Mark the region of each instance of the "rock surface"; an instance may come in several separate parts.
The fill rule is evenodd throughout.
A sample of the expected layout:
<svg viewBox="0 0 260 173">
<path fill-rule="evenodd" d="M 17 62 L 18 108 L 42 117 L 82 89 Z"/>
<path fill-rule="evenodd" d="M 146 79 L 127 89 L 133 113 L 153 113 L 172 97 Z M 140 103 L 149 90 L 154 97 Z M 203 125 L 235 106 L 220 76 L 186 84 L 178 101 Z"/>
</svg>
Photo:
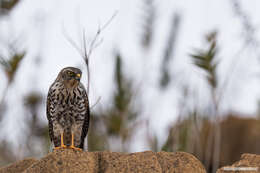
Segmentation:
<svg viewBox="0 0 260 173">
<path fill-rule="evenodd" d="M 25 159 L 21 161 L 19 161 L 15 163 L 5 167 L 1 169 L 0 168 L 0 173 L 13 173 L 22 172 L 28 168 L 35 163 L 38 162 L 36 159 L 30 158 L 26 158 L 28 159 Z"/>
<path fill-rule="evenodd" d="M 230 166 L 225 166 L 219 169 L 218 169 L 217 173 L 238 173 L 236 172 L 243 173 L 260 173 L 260 155 L 252 154 L 242 154 L 242 155 L 239 161 L 236 162 Z"/>
<path fill-rule="evenodd" d="M 143 173 L 206 173 L 206 172 L 202 164 L 193 155 L 183 152 L 177 152 L 173 153 L 167 152 L 157 152 L 147 151 L 143 152 L 126 154 L 127 153 L 110 152 L 106 151 L 102 152 L 85 152 L 77 151 L 69 149 L 63 149 L 61 150 L 57 150 L 47 155 L 40 160 L 30 159 L 25 159 L 5 167 L 0 168 L 0 173 L 70 173 L 86 173 L 84 172 L 93 173 L 130 173 L 134 172 Z"/>
</svg>

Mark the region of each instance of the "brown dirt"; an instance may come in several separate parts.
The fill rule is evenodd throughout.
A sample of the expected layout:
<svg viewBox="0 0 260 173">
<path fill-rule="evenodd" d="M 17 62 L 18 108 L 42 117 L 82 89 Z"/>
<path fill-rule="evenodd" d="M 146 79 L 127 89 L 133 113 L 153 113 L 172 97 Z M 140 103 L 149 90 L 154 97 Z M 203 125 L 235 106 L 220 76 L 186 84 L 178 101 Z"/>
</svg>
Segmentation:
<svg viewBox="0 0 260 173">
<path fill-rule="evenodd" d="M 183 152 L 177 152 L 173 153 L 167 152 L 157 152 L 148 151 L 136 153 L 132 153 L 128 154 L 126 153 L 110 152 L 106 151 L 102 152 L 85 152 L 77 151 L 69 149 L 61 149 L 48 154 L 40 160 L 30 159 L 25 159 L 2 168 L 0 168 L 0 173 L 69 173 L 139 173 L 206 173 L 206 172 L 202 164 L 193 155 Z"/>
</svg>

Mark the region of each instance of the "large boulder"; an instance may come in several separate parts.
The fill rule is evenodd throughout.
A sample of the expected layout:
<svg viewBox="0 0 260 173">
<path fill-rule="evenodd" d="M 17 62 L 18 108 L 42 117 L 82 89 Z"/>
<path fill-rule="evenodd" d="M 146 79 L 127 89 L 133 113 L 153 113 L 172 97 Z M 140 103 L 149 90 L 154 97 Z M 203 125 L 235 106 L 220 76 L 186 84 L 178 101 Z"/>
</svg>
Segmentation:
<svg viewBox="0 0 260 173">
<path fill-rule="evenodd" d="M 110 152 L 106 151 L 102 152 L 86 152 L 78 151 L 70 149 L 62 149 L 60 150 L 56 150 L 39 160 L 31 159 L 26 159 L 7 166 L 0 169 L 0 173 L 70 173 L 132 173 L 132 172 L 149 173 L 206 173 L 206 172 L 202 164 L 192 155 L 188 153 L 182 152 L 177 152 L 173 153 L 167 152 L 156 152 L 148 151 L 136 153 L 132 153 L 128 154 L 126 153 Z"/>
</svg>

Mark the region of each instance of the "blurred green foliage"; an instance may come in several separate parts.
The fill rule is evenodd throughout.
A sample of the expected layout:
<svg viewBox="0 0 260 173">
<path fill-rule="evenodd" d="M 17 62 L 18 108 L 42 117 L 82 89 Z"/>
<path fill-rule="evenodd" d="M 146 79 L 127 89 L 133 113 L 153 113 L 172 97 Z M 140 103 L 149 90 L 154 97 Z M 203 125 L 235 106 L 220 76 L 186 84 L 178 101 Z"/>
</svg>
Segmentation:
<svg viewBox="0 0 260 173">
<path fill-rule="evenodd" d="M 98 113 L 94 113 L 92 119 L 93 127 L 92 124 L 90 135 L 88 139 L 88 148 L 90 151 L 99 149 L 103 149 L 109 147 L 113 145 L 109 138 L 121 141 L 120 142 L 122 147 L 115 150 L 122 151 L 128 151 L 128 143 L 132 136 L 137 124 L 136 118 L 139 115 L 136 109 L 132 105 L 133 98 L 133 94 L 134 90 L 133 91 L 131 80 L 129 80 L 123 72 L 122 67 L 123 65 L 121 56 L 118 52 L 115 56 L 115 63 L 114 74 L 116 89 L 113 96 L 113 102 L 112 106 L 105 109 Z M 104 144 L 97 147 L 94 141 L 100 144 Z M 102 126 L 103 130 L 96 129 Z"/>
<path fill-rule="evenodd" d="M 21 0 L 0 0 L 0 14 L 5 14 L 11 11 L 20 1 Z"/>
<path fill-rule="evenodd" d="M 9 56 L 11 57 L 7 60 L 6 60 L 2 58 L 0 59 L 0 63 L 5 72 L 8 79 L 9 84 L 10 83 L 12 82 L 16 72 L 21 62 L 25 55 L 25 52 L 20 53 L 16 52 L 14 53 L 12 53 L 14 54 Z"/>
<path fill-rule="evenodd" d="M 207 79 L 212 88 L 216 88 L 217 86 L 217 81 L 216 68 L 218 64 L 216 60 L 215 59 L 217 51 L 216 42 L 216 40 L 217 32 L 213 32 L 208 35 L 207 35 L 206 39 L 209 45 L 210 45 L 208 49 L 209 50 L 203 51 L 205 50 L 199 50 L 194 54 L 190 56 L 194 59 L 194 64 L 203 70 L 207 73 Z"/>
<path fill-rule="evenodd" d="M 154 0 L 142 0 L 142 4 L 141 9 L 142 16 L 140 21 L 142 25 L 142 29 L 141 27 L 142 33 L 140 37 L 141 39 L 142 47 L 145 49 L 149 49 L 152 43 L 154 34 L 154 24 L 156 20 L 156 9 Z"/>
<path fill-rule="evenodd" d="M 179 32 L 181 18 L 179 14 L 177 13 L 175 14 L 174 14 L 172 18 L 172 22 L 170 26 L 170 30 L 168 38 L 166 43 L 166 47 L 163 53 L 163 56 L 161 66 L 161 71 L 160 86 L 162 89 L 166 88 L 169 84 L 172 78 L 171 72 L 170 69 L 172 69 L 171 64 L 171 59 L 173 59 L 176 43 L 178 35 L 178 30 Z"/>
</svg>

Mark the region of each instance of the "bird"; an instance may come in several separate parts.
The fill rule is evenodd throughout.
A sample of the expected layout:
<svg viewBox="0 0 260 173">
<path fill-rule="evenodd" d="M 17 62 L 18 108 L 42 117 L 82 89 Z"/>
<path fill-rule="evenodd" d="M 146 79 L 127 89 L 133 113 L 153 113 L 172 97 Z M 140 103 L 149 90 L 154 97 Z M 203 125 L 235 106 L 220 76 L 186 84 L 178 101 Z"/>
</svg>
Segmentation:
<svg viewBox="0 0 260 173">
<path fill-rule="evenodd" d="M 68 148 L 78 150 L 84 150 L 84 140 L 87 135 L 89 126 L 90 114 L 89 104 L 88 97 L 86 90 L 84 86 L 80 81 L 83 72 L 79 69 L 74 67 L 66 67 L 61 70 L 58 75 L 56 79 L 52 84 L 49 89 L 47 97 L 47 111 L 46 109 L 49 129 L 49 134 L 51 141 L 54 145 L 54 149 L 59 149 Z"/>
</svg>

